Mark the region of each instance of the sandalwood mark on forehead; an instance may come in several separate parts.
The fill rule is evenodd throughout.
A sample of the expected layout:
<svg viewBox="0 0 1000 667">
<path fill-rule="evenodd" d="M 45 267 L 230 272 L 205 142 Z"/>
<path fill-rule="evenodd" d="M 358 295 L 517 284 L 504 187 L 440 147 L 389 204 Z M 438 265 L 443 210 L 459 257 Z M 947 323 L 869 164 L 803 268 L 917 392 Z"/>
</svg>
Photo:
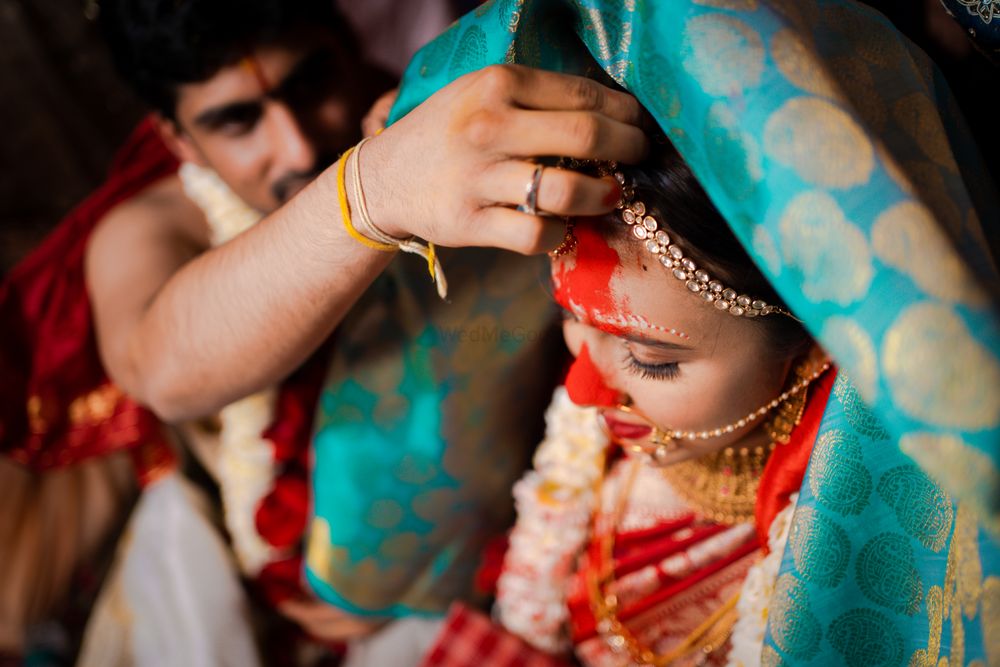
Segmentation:
<svg viewBox="0 0 1000 667">
<path fill-rule="evenodd" d="M 651 330 L 685 339 L 690 339 L 690 336 L 686 333 L 673 328 L 669 328 L 656 324 L 652 323 L 640 316 L 628 315 L 629 320 L 633 325 L 643 330 Z"/>
<path fill-rule="evenodd" d="M 675 328 L 654 324 L 644 317 L 625 312 L 610 314 L 599 311 L 587 310 L 580 304 L 571 301 L 565 304 L 560 303 L 565 307 L 578 319 L 586 323 L 592 324 L 614 335 L 622 336 L 639 331 L 656 332 L 686 340 L 690 340 L 690 335 Z"/>
<path fill-rule="evenodd" d="M 270 92 L 272 87 L 267 78 L 257 58 L 253 55 L 248 55 L 240 60 L 240 66 L 250 72 L 257 82 L 261 89 L 261 94 L 266 96 Z"/>
</svg>

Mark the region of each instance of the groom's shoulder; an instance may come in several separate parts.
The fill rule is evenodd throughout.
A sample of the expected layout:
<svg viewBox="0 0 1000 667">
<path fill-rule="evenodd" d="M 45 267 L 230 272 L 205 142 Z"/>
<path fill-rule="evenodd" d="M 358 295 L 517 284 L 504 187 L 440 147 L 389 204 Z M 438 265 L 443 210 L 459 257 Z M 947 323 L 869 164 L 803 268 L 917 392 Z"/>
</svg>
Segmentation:
<svg viewBox="0 0 1000 667">
<path fill-rule="evenodd" d="M 139 250 L 134 245 L 160 244 L 183 246 L 188 252 L 206 250 L 210 245 L 209 229 L 203 212 L 184 192 L 180 179 L 175 173 L 152 184 L 109 210 L 96 227 L 88 248 L 88 255 L 103 254 L 107 250 L 115 253 Z"/>
</svg>

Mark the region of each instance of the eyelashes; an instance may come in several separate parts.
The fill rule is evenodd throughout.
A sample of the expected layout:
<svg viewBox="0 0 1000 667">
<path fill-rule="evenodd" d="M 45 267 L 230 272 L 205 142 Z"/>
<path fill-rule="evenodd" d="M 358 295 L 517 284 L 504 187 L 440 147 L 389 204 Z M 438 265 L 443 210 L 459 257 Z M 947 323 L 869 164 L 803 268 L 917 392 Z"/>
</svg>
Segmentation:
<svg viewBox="0 0 1000 667">
<path fill-rule="evenodd" d="M 645 379 L 662 380 L 670 380 L 674 379 L 679 375 L 680 371 L 678 362 L 672 362 L 657 364 L 651 364 L 643 362 L 635 358 L 631 351 L 627 351 L 624 361 L 625 365 L 624 367 L 627 372 Z"/>
</svg>

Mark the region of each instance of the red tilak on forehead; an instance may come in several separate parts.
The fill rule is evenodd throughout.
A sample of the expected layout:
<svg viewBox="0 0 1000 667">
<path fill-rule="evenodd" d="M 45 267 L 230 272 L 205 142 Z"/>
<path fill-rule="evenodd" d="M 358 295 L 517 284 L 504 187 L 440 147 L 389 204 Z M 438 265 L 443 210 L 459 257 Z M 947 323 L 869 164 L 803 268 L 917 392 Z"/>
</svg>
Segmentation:
<svg viewBox="0 0 1000 667">
<path fill-rule="evenodd" d="M 579 354 L 571 366 L 565 381 L 565 385 L 570 399 L 578 405 L 585 406 L 613 407 L 618 404 L 620 396 L 619 392 L 607 386 L 602 375 L 591 359 L 587 345 L 583 343 Z"/>
<path fill-rule="evenodd" d="M 261 89 L 261 94 L 266 95 L 270 92 L 271 87 L 256 57 L 252 55 L 248 55 L 241 60 L 240 64 L 248 70 L 253 75 Z"/>
<path fill-rule="evenodd" d="M 574 231 L 577 241 L 574 266 L 568 269 L 565 263 L 559 265 L 555 278 L 555 299 L 561 305 L 571 311 L 583 309 L 590 315 L 599 314 L 608 315 L 626 310 L 628 300 L 623 297 L 621 303 L 616 303 L 611 291 L 611 278 L 621 262 L 618 254 L 595 229 L 593 224 L 578 224 Z M 619 335 L 626 332 L 623 328 L 618 331 L 610 332 Z"/>
</svg>

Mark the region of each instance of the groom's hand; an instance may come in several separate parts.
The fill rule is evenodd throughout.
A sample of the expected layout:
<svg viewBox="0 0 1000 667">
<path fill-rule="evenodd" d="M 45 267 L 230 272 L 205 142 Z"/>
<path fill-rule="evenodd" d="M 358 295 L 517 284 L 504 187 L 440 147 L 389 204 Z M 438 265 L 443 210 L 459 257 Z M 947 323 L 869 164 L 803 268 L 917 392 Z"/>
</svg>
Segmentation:
<svg viewBox="0 0 1000 667">
<path fill-rule="evenodd" d="M 511 65 L 492 66 L 464 76 L 445 87 L 369 143 L 361 156 L 362 178 L 374 222 L 393 236 L 415 235 L 445 246 L 495 246 L 529 254 L 553 249 L 563 237 L 564 225 L 557 217 L 597 215 L 611 211 L 622 193 L 612 178 L 597 178 L 553 167 L 544 168 L 538 188 L 537 208 L 548 215 L 531 215 L 514 209 L 524 201 L 535 168 L 534 157 L 559 156 L 636 163 L 648 152 L 648 140 L 642 129 L 644 110 L 631 95 L 610 89 L 590 79 Z"/>
</svg>

